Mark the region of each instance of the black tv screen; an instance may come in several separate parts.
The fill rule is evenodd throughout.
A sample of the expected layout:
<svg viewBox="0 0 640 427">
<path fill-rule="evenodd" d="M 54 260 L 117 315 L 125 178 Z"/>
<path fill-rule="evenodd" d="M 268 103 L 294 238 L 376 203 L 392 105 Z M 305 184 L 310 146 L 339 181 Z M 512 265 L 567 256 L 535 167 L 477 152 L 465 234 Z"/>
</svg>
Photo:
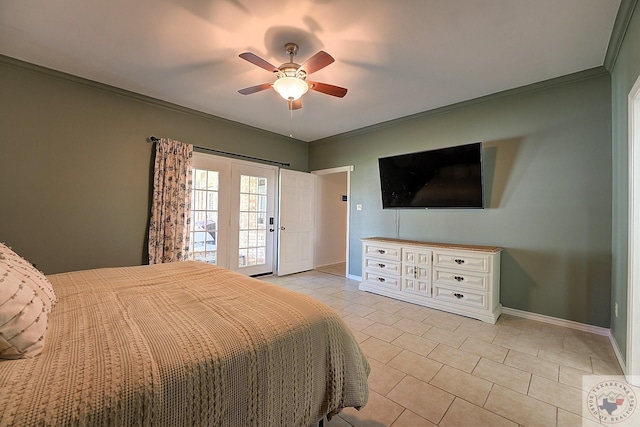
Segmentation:
<svg viewBox="0 0 640 427">
<path fill-rule="evenodd" d="M 379 158 L 379 167 L 383 208 L 483 208 L 482 146 L 481 142 L 464 145 L 387 157 Z"/>
</svg>

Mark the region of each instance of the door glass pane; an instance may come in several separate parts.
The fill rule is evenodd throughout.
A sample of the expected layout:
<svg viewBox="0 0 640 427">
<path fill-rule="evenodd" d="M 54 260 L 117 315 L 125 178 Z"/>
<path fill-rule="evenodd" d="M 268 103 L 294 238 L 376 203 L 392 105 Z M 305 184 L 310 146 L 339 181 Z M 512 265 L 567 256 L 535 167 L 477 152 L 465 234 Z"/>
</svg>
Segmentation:
<svg viewBox="0 0 640 427">
<path fill-rule="evenodd" d="M 245 267 L 248 265 L 247 262 L 247 249 L 239 249 L 239 257 L 238 266 L 241 267 Z"/>
<path fill-rule="evenodd" d="M 257 260 L 258 264 L 264 264 L 266 261 L 266 257 L 265 248 L 263 247 L 257 249 Z"/>
<path fill-rule="evenodd" d="M 247 212 L 240 212 L 239 216 L 240 220 L 240 229 L 248 229 L 249 225 L 249 213 Z"/>
<path fill-rule="evenodd" d="M 240 212 L 248 212 L 249 210 L 249 194 L 245 194 L 241 193 L 240 198 Z"/>
<path fill-rule="evenodd" d="M 193 186 L 191 220 L 191 225 L 189 255 L 190 260 L 202 261 L 213 264 L 217 264 L 217 236 L 218 214 L 218 188 L 219 172 L 193 168 L 192 172 Z"/>
<path fill-rule="evenodd" d="M 218 209 L 218 191 L 208 191 L 207 194 L 207 200 L 206 209 L 210 211 L 217 211 Z"/>
<path fill-rule="evenodd" d="M 240 218 L 238 266 L 243 267 L 262 265 L 266 264 L 266 234 L 267 200 L 267 178 L 244 175 L 240 176 Z"/>
<path fill-rule="evenodd" d="M 250 185 L 249 187 L 250 181 L 250 177 L 248 176 L 241 176 L 241 189 L 241 193 L 245 193 L 245 194 L 250 192 Z"/>
</svg>

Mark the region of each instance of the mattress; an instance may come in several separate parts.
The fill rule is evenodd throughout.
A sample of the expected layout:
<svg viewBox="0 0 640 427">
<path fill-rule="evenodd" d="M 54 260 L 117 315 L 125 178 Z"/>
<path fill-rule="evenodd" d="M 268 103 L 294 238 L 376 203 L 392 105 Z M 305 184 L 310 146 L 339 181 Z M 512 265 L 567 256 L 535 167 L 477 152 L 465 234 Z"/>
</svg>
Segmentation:
<svg viewBox="0 0 640 427">
<path fill-rule="evenodd" d="M 48 276 L 59 300 L 51 313 L 43 352 L 32 359 L 0 360 L 0 425 L 147 425 L 170 426 L 188 425 L 229 426 L 309 426 L 348 407 L 362 407 L 368 400 L 367 379 L 370 369 L 366 359 L 348 328 L 331 308 L 310 297 L 211 265 L 197 262 L 181 262 L 157 265 L 87 270 Z"/>
</svg>

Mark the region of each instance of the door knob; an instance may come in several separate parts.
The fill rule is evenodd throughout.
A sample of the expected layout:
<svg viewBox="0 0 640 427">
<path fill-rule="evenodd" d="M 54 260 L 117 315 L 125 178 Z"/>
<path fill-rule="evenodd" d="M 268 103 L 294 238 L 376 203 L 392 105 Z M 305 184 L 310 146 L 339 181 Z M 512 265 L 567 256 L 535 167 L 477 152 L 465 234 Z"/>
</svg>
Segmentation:
<svg viewBox="0 0 640 427">
<path fill-rule="evenodd" d="M 285 230 L 286 229 L 283 225 L 282 227 L 281 225 L 280 230 Z"/>
</svg>

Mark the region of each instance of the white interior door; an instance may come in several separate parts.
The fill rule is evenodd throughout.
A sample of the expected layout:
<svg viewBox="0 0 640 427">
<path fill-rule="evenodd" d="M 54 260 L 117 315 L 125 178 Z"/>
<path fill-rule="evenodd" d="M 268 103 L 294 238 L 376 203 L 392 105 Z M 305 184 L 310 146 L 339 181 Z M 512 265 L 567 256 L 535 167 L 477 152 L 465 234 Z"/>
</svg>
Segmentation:
<svg viewBox="0 0 640 427">
<path fill-rule="evenodd" d="M 280 193 L 278 241 L 278 262 L 277 275 L 284 275 L 314 269 L 315 233 L 315 200 L 316 176 L 308 173 L 280 169 Z"/>
</svg>

